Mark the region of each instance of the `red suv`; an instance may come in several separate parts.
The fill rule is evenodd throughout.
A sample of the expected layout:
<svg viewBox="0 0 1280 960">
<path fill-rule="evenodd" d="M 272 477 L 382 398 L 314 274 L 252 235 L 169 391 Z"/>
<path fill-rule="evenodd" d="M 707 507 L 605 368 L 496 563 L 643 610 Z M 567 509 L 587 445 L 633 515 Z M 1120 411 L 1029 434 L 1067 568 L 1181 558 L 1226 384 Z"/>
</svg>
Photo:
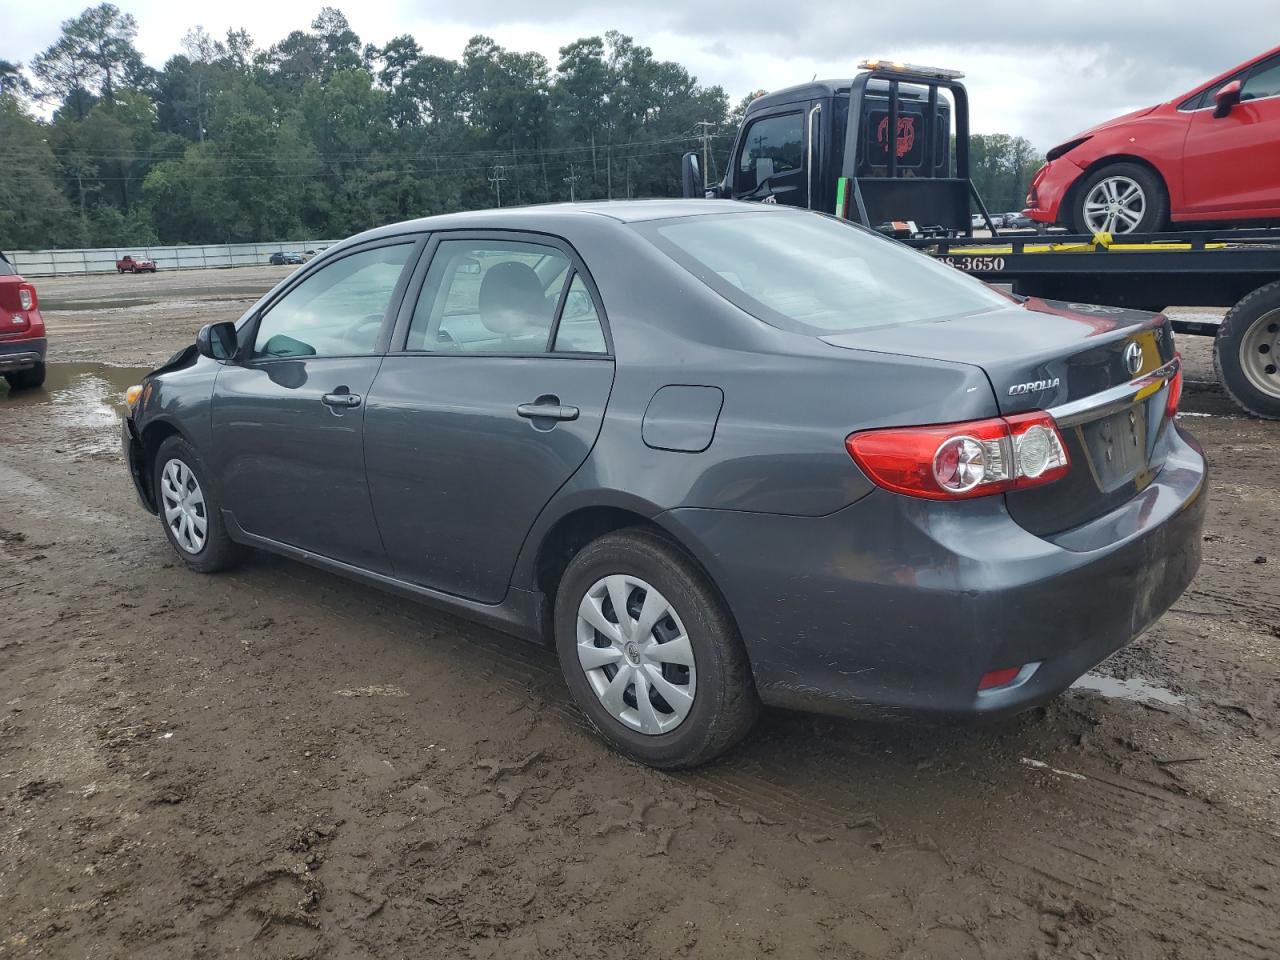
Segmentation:
<svg viewBox="0 0 1280 960">
<path fill-rule="evenodd" d="M 8 382 L 11 390 L 40 387 L 45 379 L 46 334 L 44 322 L 40 313 L 35 287 L 23 279 L 0 252 L 0 372 Z"/>
<path fill-rule="evenodd" d="M 1049 151 L 1046 164 L 1035 174 L 1027 199 L 1026 215 L 1038 223 L 1066 225 L 1073 233 L 1130 233 L 1167 229 L 1170 222 L 1205 221 L 1221 222 L 1280 220 L 1280 50 L 1279 46 L 1169 102 L 1130 113 L 1083 132 Z"/>
</svg>

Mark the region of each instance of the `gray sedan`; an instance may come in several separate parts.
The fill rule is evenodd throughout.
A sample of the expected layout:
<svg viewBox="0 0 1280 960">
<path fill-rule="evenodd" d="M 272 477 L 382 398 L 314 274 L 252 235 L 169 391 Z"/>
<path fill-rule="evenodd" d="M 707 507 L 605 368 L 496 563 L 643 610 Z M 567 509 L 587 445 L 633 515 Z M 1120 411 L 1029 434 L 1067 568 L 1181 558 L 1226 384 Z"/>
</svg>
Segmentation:
<svg viewBox="0 0 1280 960">
<path fill-rule="evenodd" d="M 215 324 L 141 384 L 123 428 L 126 458 L 140 498 L 190 569 L 214 573 L 257 547 L 410 596 L 556 647 L 572 697 L 605 739 L 627 754 L 659 767 L 691 766 L 713 758 L 746 734 L 761 704 L 845 714 L 1001 715 L 1044 702 L 1147 627 L 1182 593 L 1197 569 L 1208 480 L 1202 451 L 1175 421 L 1182 372 L 1164 316 L 1009 297 L 872 232 L 806 211 L 713 201 L 650 201 L 459 213 L 377 228 L 334 246 L 284 280 L 235 323 Z"/>
</svg>

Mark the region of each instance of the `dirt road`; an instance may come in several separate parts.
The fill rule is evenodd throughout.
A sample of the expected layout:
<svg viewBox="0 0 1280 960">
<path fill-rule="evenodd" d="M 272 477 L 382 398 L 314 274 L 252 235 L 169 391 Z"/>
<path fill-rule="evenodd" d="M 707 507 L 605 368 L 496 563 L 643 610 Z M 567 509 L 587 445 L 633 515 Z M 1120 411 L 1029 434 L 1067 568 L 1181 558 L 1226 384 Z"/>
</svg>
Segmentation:
<svg viewBox="0 0 1280 960">
<path fill-rule="evenodd" d="M 116 449 L 115 397 L 139 372 L 98 365 L 153 365 L 187 342 L 200 323 L 235 316 L 288 268 L 43 281 L 54 366 L 48 390 L 0 402 L 0 957 L 552 957 L 1125 958 L 1277 958 L 1280 950 L 1280 426 L 1242 418 L 1219 392 L 1193 383 L 1183 408 L 1212 460 L 1215 486 L 1200 576 L 1172 612 L 1087 682 L 1044 709 L 992 727 L 883 726 L 774 713 L 724 763 L 694 774 L 662 775 L 619 759 L 584 730 L 548 652 L 290 562 L 261 557 L 231 575 L 201 578 L 178 565 L 156 522 L 138 507 Z M 1185 342 L 1193 380 L 1210 378 L 1205 343 Z"/>
</svg>

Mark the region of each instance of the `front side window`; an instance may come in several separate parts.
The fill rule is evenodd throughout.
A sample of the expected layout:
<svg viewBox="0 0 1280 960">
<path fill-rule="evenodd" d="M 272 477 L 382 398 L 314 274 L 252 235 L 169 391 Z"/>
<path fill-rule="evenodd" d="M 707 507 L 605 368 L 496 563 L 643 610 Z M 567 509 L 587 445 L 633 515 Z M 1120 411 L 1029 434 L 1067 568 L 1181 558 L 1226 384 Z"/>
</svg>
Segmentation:
<svg viewBox="0 0 1280 960">
<path fill-rule="evenodd" d="M 1008 300 L 983 284 L 898 243 L 831 217 L 779 211 L 697 216 L 638 224 L 634 227 L 696 277 L 749 314 L 781 328 L 819 336 L 988 311 L 1008 306 Z"/>
<path fill-rule="evenodd" d="M 312 356 L 358 356 L 374 354 L 380 330 L 400 275 L 414 248 L 414 243 L 407 242 L 354 253 L 325 266 L 296 285 L 270 307 L 262 317 L 256 333 L 253 356 L 261 359 Z"/>
<path fill-rule="evenodd" d="M 1241 96 L 1242 101 L 1264 98 L 1280 95 L 1280 56 L 1256 65 L 1243 85 Z"/>
<path fill-rule="evenodd" d="M 739 160 L 739 186 L 742 191 L 754 190 L 775 178 L 788 174 L 798 174 L 802 167 L 803 125 L 803 114 L 797 112 L 763 118 L 752 123 L 746 131 Z"/>
<path fill-rule="evenodd" d="M 473 240 L 441 241 L 430 265 L 409 329 L 407 350 L 454 353 L 538 354 L 547 352 L 557 309 L 571 264 L 567 255 L 553 246 L 515 241 Z"/>
</svg>

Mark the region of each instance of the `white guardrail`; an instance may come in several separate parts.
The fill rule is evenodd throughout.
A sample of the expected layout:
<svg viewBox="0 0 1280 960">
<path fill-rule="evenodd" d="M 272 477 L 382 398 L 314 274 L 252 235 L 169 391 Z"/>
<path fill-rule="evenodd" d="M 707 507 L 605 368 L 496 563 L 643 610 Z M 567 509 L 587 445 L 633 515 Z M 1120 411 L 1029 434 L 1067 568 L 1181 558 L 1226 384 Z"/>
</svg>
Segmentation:
<svg viewBox="0 0 1280 960">
<path fill-rule="evenodd" d="M 235 267 L 267 264 L 271 255 L 278 252 L 302 254 L 308 251 L 318 251 L 339 241 L 333 240 L 304 240 L 265 243 L 220 244 L 169 246 L 144 246 L 76 249 L 4 251 L 7 257 L 19 274 L 29 277 L 116 272 L 116 262 L 127 254 L 135 258 L 153 260 L 160 271 Z"/>
</svg>

